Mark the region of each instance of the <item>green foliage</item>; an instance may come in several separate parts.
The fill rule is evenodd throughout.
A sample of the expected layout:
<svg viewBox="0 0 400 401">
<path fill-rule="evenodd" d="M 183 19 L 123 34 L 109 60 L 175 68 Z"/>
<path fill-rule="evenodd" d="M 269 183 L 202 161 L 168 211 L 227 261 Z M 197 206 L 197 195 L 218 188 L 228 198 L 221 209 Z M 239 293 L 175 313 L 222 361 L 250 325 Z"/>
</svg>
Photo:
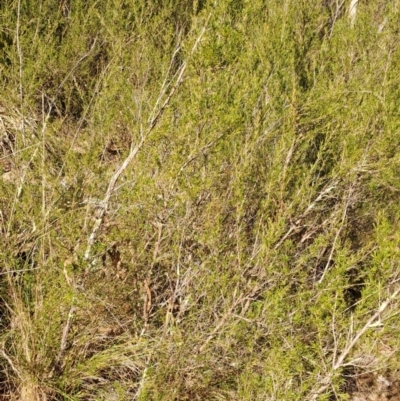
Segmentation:
<svg viewBox="0 0 400 401">
<path fill-rule="evenodd" d="M 354 27 L 350 22 L 347 2 L 267 1 L 148 1 L 102 0 L 24 1 L 11 0 L 0 3 L 0 174 L 0 246 L 2 317 L 0 328 L 1 391 L 11 400 L 266 400 L 340 400 L 355 396 L 360 376 L 374 370 L 392 382 L 391 388 L 380 390 L 388 399 L 398 380 L 398 308 L 399 220 L 399 49 L 398 42 L 399 2 L 359 2 Z"/>
</svg>

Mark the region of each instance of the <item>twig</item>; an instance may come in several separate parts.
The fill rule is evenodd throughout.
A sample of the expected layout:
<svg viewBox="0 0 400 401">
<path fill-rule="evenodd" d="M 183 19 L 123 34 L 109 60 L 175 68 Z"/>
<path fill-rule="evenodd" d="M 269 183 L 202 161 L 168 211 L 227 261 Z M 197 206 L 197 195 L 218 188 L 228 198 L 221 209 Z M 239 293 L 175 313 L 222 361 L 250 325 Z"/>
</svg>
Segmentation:
<svg viewBox="0 0 400 401">
<path fill-rule="evenodd" d="M 147 131 L 143 134 L 141 134 L 141 138 L 139 142 L 130 152 L 128 156 L 111 178 L 105 195 L 96 212 L 96 219 L 88 239 L 87 249 L 85 250 L 84 260 L 88 262 L 90 261 L 92 248 L 96 240 L 98 232 L 102 224 L 109 206 L 109 202 L 118 181 L 120 177 L 139 152 L 146 140 L 152 132 L 163 113 L 170 102 L 174 94 L 183 81 L 184 73 L 187 67 L 187 60 L 180 67 L 178 76 L 167 97 L 156 113 L 153 113 L 154 116 L 150 119 Z M 212 13 L 210 13 L 190 52 L 190 57 L 195 52 L 205 32 Z M 166 81 L 165 79 L 164 82 L 163 87 L 157 100 L 156 105 L 160 103 L 164 90 L 164 85 Z M 92 260 L 91 263 L 92 266 L 96 261 Z M 176 51 L 173 56 L 175 58 Z"/>
<path fill-rule="evenodd" d="M 348 343 L 345 348 L 340 354 L 337 359 L 332 366 L 332 370 L 325 375 L 319 382 L 318 386 L 316 390 L 312 391 L 306 399 L 312 401 L 316 401 L 320 395 L 329 388 L 332 384 L 332 380 L 336 372 L 341 368 L 345 366 L 344 362 L 352 350 L 359 340 L 366 332 L 369 328 L 374 327 L 376 323 L 380 321 L 381 314 L 385 311 L 390 304 L 400 293 L 400 287 L 392 293 L 380 306 L 378 309 L 352 339 L 349 339 Z"/>
<path fill-rule="evenodd" d="M 328 259 L 325 265 L 325 267 L 320 279 L 319 278 L 318 284 L 321 284 L 328 270 L 332 260 L 335 250 L 337 241 L 338 241 L 340 235 L 345 224 L 348 209 L 350 205 L 350 202 L 353 191 L 353 187 L 351 186 L 349 190 L 347 198 L 344 207 L 342 215 L 342 217 L 340 225 L 335 235 Z"/>
<path fill-rule="evenodd" d="M 40 269 L 40 267 L 36 267 L 36 268 L 23 269 L 13 270 L 9 270 L 5 272 L 1 272 L 0 275 L 0 276 L 3 275 L 17 273 L 25 272 L 30 271 L 36 270 Z"/>
<path fill-rule="evenodd" d="M 275 245 L 273 249 L 278 249 L 289 236 L 294 232 L 296 232 L 301 228 L 300 225 L 304 219 L 308 216 L 309 212 L 314 209 L 317 204 L 326 198 L 327 198 L 329 193 L 337 187 L 336 182 L 333 182 L 319 194 L 317 198 L 312 202 L 308 206 L 306 209 L 296 221 L 297 222 L 293 223 L 289 229 Z"/>
<path fill-rule="evenodd" d="M 0 351 L 0 355 L 5 359 L 6 359 L 9 364 L 14 372 L 16 373 L 21 380 L 23 380 L 22 374 L 21 373 L 15 366 L 12 360 L 7 354 L 4 350 L 5 349 L 1 349 Z"/>
<path fill-rule="evenodd" d="M 351 0 L 351 1 L 349 9 L 349 15 L 351 27 L 353 28 L 355 24 L 355 18 L 356 20 L 358 1 L 360 0 Z"/>
<path fill-rule="evenodd" d="M 179 34 L 178 44 L 171 58 L 170 64 L 169 66 L 162 85 L 161 84 L 161 89 L 157 100 L 152 111 L 149 121 L 152 121 L 154 118 L 154 116 L 157 112 L 157 110 L 161 101 L 172 81 L 172 79 L 168 84 L 168 77 L 173 66 L 176 55 L 178 54 L 181 49 L 180 42 L 180 36 Z M 180 69 L 178 69 L 177 73 L 179 73 Z M 175 73 L 174 76 L 176 75 Z"/>
<path fill-rule="evenodd" d="M 150 131 L 153 129 L 161 115 L 162 115 L 165 109 L 168 105 L 175 92 L 182 82 L 184 73 L 187 67 L 187 60 L 181 66 L 179 70 L 179 74 L 175 83 L 166 99 L 155 116 L 150 122 Z M 194 44 L 190 53 L 190 57 L 195 52 L 206 30 L 208 24 L 211 17 L 212 13 L 210 13 L 201 31 Z"/>
<path fill-rule="evenodd" d="M 229 319 L 233 317 L 237 318 L 235 311 L 239 306 L 243 306 L 241 313 L 245 314 L 250 306 L 250 300 L 254 298 L 268 283 L 267 281 L 262 284 L 257 285 L 253 288 L 246 294 L 242 292 L 239 296 L 236 296 L 236 288 L 233 297 L 234 301 L 228 310 L 221 318 L 212 331 L 206 339 L 198 349 L 196 353 L 198 355 L 202 353 L 206 348 L 209 343 L 214 339 L 221 329 Z"/>
<path fill-rule="evenodd" d="M 333 367 L 334 371 L 338 369 L 342 366 L 345 359 L 360 338 L 369 328 L 374 326 L 380 319 L 381 315 L 395 298 L 399 295 L 400 291 L 400 287 L 391 294 L 389 298 L 384 301 L 375 313 L 366 323 L 363 327 L 355 336 L 350 342 L 345 349 L 341 354 Z"/>
<path fill-rule="evenodd" d="M 23 100 L 23 96 L 22 75 L 22 52 L 20 44 L 20 28 L 21 0 L 18 0 L 17 9 L 17 16 L 16 37 L 16 44 L 19 61 L 19 90 L 21 104 L 22 106 Z"/>
<path fill-rule="evenodd" d="M 126 169 L 131 162 L 135 157 L 143 145 L 146 137 L 142 137 L 139 143 L 130 153 L 116 172 L 115 172 L 110 181 L 105 195 L 98 208 L 97 216 L 91 233 L 88 240 L 88 245 L 84 257 L 87 262 L 91 256 L 91 251 L 92 247 L 95 242 L 97 235 L 97 233 L 104 219 L 104 217 L 108 209 L 110 199 L 114 190 L 116 184 L 118 180 L 122 174 Z"/>
<path fill-rule="evenodd" d="M 76 308 L 75 306 L 71 306 L 68 316 L 67 321 L 64 327 L 61 339 L 60 348 L 59 352 L 57 356 L 55 365 L 57 370 L 60 370 L 63 357 L 64 356 L 67 345 L 67 340 L 71 325 L 71 323 L 75 310 L 76 312 Z"/>
</svg>

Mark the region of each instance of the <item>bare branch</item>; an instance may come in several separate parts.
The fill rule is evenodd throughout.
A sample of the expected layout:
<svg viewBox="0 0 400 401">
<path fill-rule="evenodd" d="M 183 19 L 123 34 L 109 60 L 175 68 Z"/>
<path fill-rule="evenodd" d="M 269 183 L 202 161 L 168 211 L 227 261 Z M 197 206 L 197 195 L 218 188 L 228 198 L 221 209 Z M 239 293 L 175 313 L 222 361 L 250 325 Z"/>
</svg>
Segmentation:
<svg viewBox="0 0 400 401">
<path fill-rule="evenodd" d="M 61 368 L 62 359 L 63 359 L 67 345 L 67 340 L 71 325 L 71 322 L 74 314 L 76 310 L 76 306 L 72 306 L 70 309 L 68 316 L 67 321 L 64 327 L 63 331 L 60 345 L 60 349 L 56 359 L 56 368 L 59 369 Z"/>
<path fill-rule="evenodd" d="M 326 391 L 332 384 L 332 379 L 337 371 L 345 366 L 345 361 L 354 347 L 362 336 L 364 335 L 369 328 L 376 327 L 377 323 L 380 323 L 381 315 L 387 308 L 393 300 L 397 298 L 400 293 L 400 287 L 399 287 L 382 303 L 378 309 L 357 333 L 354 337 L 350 335 L 346 346 L 334 362 L 331 370 L 325 376 L 321 378 L 317 384 L 316 389 L 312 391 L 306 399 L 312 401 L 316 401 L 320 395 Z M 351 326 L 349 330 L 353 330 Z M 337 350 L 335 350 L 336 355 Z"/>
<path fill-rule="evenodd" d="M 126 169 L 136 156 L 156 126 L 158 121 L 167 107 L 176 91 L 183 81 L 185 71 L 187 67 L 187 60 L 181 66 L 175 82 L 165 100 L 159 108 L 157 112 L 152 112 L 153 116 L 148 123 L 148 127 L 145 133 L 141 134 L 141 138 L 139 142 L 130 152 L 128 156 L 111 178 L 107 190 L 103 199 L 100 203 L 100 205 L 96 212 L 96 219 L 88 239 L 87 248 L 85 252 L 84 259 L 92 265 L 96 263 L 94 260 L 90 261 L 91 257 L 91 251 L 97 237 L 97 234 L 102 224 L 109 206 L 109 202 L 112 195 L 115 190 L 116 185 L 119 179 Z M 192 56 L 196 50 L 203 37 L 212 14 L 211 11 L 205 23 L 192 48 L 189 56 Z M 157 100 L 155 108 L 161 101 L 165 90 L 166 78 L 165 80 Z M 177 51 L 176 49 L 172 57 L 175 57 Z M 169 74 L 170 69 L 168 69 Z"/>
</svg>

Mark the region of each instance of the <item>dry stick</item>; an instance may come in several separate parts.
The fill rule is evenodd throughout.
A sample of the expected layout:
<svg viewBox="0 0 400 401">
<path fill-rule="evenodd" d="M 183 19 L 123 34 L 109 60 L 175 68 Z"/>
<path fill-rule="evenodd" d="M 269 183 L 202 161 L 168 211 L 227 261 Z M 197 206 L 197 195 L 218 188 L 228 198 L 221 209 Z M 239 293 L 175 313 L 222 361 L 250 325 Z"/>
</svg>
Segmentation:
<svg viewBox="0 0 400 401">
<path fill-rule="evenodd" d="M 6 237 L 10 237 L 12 225 L 13 221 L 13 217 L 16 209 L 16 204 L 22 193 L 22 190 L 25 182 L 25 178 L 27 174 L 29 167 L 33 161 L 36 156 L 37 150 L 38 152 L 38 146 L 33 153 L 33 154 L 29 161 L 22 171 L 22 175 L 19 179 L 19 183 L 11 206 L 10 216 L 8 219 L 8 221 L 6 233 Z"/>
<path fill-rule="evenodd" d="M 16 44 L 19 62 L 19 92 L 21 104 L 22 106 L 23 101 L 23 97 L 22 74 L 22 63 L 23 61 L 22 56 L 22 52 L 20 42 L 20 28 L 21 6 L 21 0 L 19 0 L 17 6 L 17 16 L 16 37 Z M 23 119 L 23 123 L 24 125 L 24 121 Z"/>
<path fill-rule="evenodd" d="M 95 222 L 89 238 L 87 248 L 84 257 L 85 261 L 89 261 L 91 258 L 91 250 L 96 240 L 98 231 L 102 224 L 109 205 L 110 199 L 115 189 L 117 181 L 141 149 L 146 139 L 151 133 L 155 127 L 159 119 L 170 102 L 177 89 L 183 81 L 183 76 L 187 66 L 187 62 L 184 62 L 180 68 L 180 71 L 175 83 L 169 93 L 166 99 L 154 117 L 150 120 L 147 132 L 143 135 L 141 135 L 141 141 L 130 151 L 131 152 L 111 178 L 105 195 L 98 208 Z M 210 13 L 205 23 L 190 52 L 190 56 L 195 52 L 205 32 L 212 13 Z M 163 89 L 162 88 L 156 104 L 159 103 L 163 93 Z M 95 261 L 92 261 L 92 266 Z"/>
<path fill-rule="evenodd" d="M 327 196 L 329 192 L 336 188 L 336 183 L 332 183 L 328 188 L 324 189 L 318 196 L 307 208 L 296 221 L 276 244 L 274 247 L 275 250 L 279 248 L 282 244 L 292 233 L 293 232 L 295 232 L 300 229 L 300 225 L 302 221 L 308 214 L 316 205 L 318 203 L 322 200 Z"/>
<path fill-rule="evenodd" d="M 149 132 L 153 129 L 161 115 L 162 115 L 164 111 L 178 87 L 179 87 L 183 80 L 183 75 L 185 71 L 187 66 L 187 62 L 184 62 L 180 68 L 180 72 L 178 76 L 175 84 L 172 88 L 167 98 L 161 107 L 156 115 L 150 123 Z M 211 17 L 212 13 L 210 13 L 203 27 L 201 32 L 196 40 L 196 41 L 191 50 L 190 55 L 192 55 L 196 51 L 197 47 L 201 40 L 206 30 L 209 21 Z"/>
<path fill-rule="evenodd" d="M 331 249 L 329 256 L 322 275 L 319 281 L 318 280 L 318 284 L 321 284 L 328 270 L 332 260 L 334 252 L 335 252 L 336 244 L 338 240 L 346 221 L 347 213 L 350 203 L 350 199 L 353 191 L 353 187 L 350 187 L 348 195 L 345 203 L 341 221 L 340 226 L 336 233 Z"/>
<path fill-rule="evenodd" d="M 62 360 L 64 356 L 67 345 L 67 340 L 71 325 L 71 323 L 75 310 L 76 312 L 76 307 L 72 306 L 70 309 L 67 320 L 66 324 L 64 327 L 61 340 L 60 349 L 56 359 L 56 365 L 55 365 L 57 369 L 61 369 L 61 366 Z"/>
<path fill-rule="evenodd" d="M 351 0 L 350 6 L 349 9 L 349 16 L 351 27 L 353 28 L 355 24 L 355 18 L 356 20 L 358 1 L 360 0 Z"/>
<path fill-rule="evenodd" d="M 353 348 L 361 337 L 369 328 L 374 327 L 374 324 L 379 320 L 381 315 L 395 298 L 400 294 L 400 287 L 392 293 L 381 305 L 378 309 L 373 315 L 357 333 L 351 341 L 347 345 L 340 355 L 337 360 L 332 367 L 332 371 L 327 374 L 324 378 L 322 378 L 317 389 L 311 393 L 307 400 L 316 401 L 319 395 L 325 391 L 331 386 L 333 377 L 335 372 L 342 367 L 345 366 L 344 362 L 347 357 Z"/>
<path fill-rule="evenodd" d="M 248 294 L 241 293 L 236 299 L 228 310 L 221 318 L 217 324 L 209 335 L 203 343 L 197 350 L 196 355 L 200 354 L 205 350 L 207 346 L 216 336 L 227 321 L 232 317 L 237 317 L 237 314 L 235 314 L 235 311 L 239 306 L 244 305 L 242 312 L 243 315 L 248 309 L 250 305 L 250 300 L 268 283 L 266 282 L 256 286 L 250 290 Z"/>
<path fill-rule="evenodd" d="M 173 66 L 174 60 L 176 56 L 181 49 L 180 43 L 180 33 L 179 35 L 178 44 L 171 58 L 170 64 L 166 73 L 165 78 L 161 86 L 161 89 L 157 100 L 151 113 L 151 115 L 148 121 L 152 121 L 160 102 L 167 91 L 174 78 L 179 72 L 179 68 L 177 72 L 176 71 L 172 77 L 170 82 L 168 82 L 168 77 Z"/>
<path fill-rule="evenodd" d="M 2 345 L 2 349 L 0 349 L 0 354 L 3 358 L 7 360 L 12 369 L 17 375 L 21 380 L 22 382 L 23 378 L 21 372 L 16 368 L 14 364 L 12 359 L 10 357 L 4 350 L 4 345 Z"/>
<path fill-rule="evenodd" d="M 0 157 L 0 161 L 3 160 L 10 158 L 15 155 L 32 148 L 37 147 L 40 145 L 37 143 L 35 144 L 31 145 L 20 149 L 21 150 L 16 150 L 11 153 L 4 156 Z"/>
<path fill-rule="evenodd" d="M 8 270 L 4 272 L 0 272 L 0 276 L 10 274 L 12 274 L 24 272 L 36 270 L 40 269 L 42 267 L 36 267 L 34 268 L 22 269 L 12 270 Z"/>
<path fill-rule="evenodd" d="M 119 178 L 140 150 L 144 143 L 144 137 L 142 137 L 138 145 L 131 151 L 129 155 L 124 161 L 120 167 L 114 174 L 111 179 L 109 183 L 108 188 L 104 197 L 100 204 L 95 222 L 91 233 L 88 240 L 88 245 L 84 257 L 87 262 L 90 258 L 91 254 L 91 249 L 96 239 L 97 233 L 103 221 L 108 208 L 109 202 L 113 192 L 116 184 Z"/>
<path fill-rule="evenodd" d="M 64 78 L 59 85 L 57 89 L 55 94 L 51 100 L 53 106 L 56 97 L 57 96 L 65 84 L 71 76 L 85 59 L 88 57 L 95 47 L 97 40 L 97 38 L 95 38 L 90 48 L 86 53 L 81 56 L 72 68 Z"/>
<path fill-rule="evenodd" d="M 341 10 L 345 2 L 345 0 L 344 0 L 339 4 L 338 0 L 336 0 L 336 7 L 335 14 L 332 18 L 331 26 L 328 38 L 331 39 L 333 35 L 334 28 L 337 21 L 339 19 Z"/>
<path fill-rule="evenodd" d="M 234 316 L 234 312 L 238 305 L 242 303 L 243 303 L 244 297 L 243 299 L 243 294 L 241 294 L 237 301 L 233 303 L 233 304 L 229 309 L 222 317 L 209 335 L 203 343 L 198 349 L 197 353 L 195 354 L 201 354 L 206 348 L 209 343 L 213 340 L 220 330 L 228 320 L 230 317 Z"/>
</svg>

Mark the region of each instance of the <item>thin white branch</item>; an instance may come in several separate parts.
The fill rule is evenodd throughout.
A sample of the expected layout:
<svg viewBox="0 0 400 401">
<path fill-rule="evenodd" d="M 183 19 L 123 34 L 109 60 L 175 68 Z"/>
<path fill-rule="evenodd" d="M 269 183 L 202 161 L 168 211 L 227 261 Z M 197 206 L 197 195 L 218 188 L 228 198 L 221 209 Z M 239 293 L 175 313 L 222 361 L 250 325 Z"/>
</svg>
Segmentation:
<svg viewBox="0 0 400 401">
<path fill-rule="evenodd" d="M 5 359 L 6 359 L 12 369 L 17 375 L 22 381 L 23 379 L 21 372 L 15 367 L 13 361 L 4 350 L 5 349 L 1 349 L 0 351 L 0 355 Z"/>
<path fill-rule="evenodd" d="M 358 332 L 348 344 L 345 349 L 338 358 L 332 369 L 336 370 L 343 366 L 345 358 L 347 357 L 352 349 L 356 344 L 363 334 L 370 328 L 374 327 L 381 319 L 381 315 L 387 308 L 394 299 L 396 299 L 400 292 L 400 287 L 395 291 L 382 303 L 378 309 Z"/>
<path fill-rule="evenodd" d="M 341 222 L 339 227 L 335 235 L 335 237 L 331 248 L 330 253 L 323 272 L 319 281 L 318 280 L 318 284 L 321 284 L 328 270 L 332 260 L 335 250 L 337 241 L 338 241 L 340 235 L 345 224 L 348 209 L 350 205 L 350 200 L 353 190 L 353 188 L 351 187 L 348 194 L 343 210 Z"/>
<path fill-rule="evenodd" d="M 360 0 L 351 0 L 349 10 L 349 15 L 351 27 L 353 28 L 355 24 L 355 22 L 357 11 L 358 1 Z"/>
<path fill-rule="evenodd" d="M 177 78 L 168 95 L 156 112 L 157 105 L 161 103 L 167 80 L 165 79 L 156 102 L 155 108 L 152 114 L 153 116 L 148 123 L 148 127 L 144 134 L 141 133 L 141 138 L 139 142 L 130 152 L 128 156 L 111 178 L 105 195 L 99 207 L 96 212 L 96 219 L 88 239 L 88 242 L 84 257 L 85 261 L 89 262 L 93 265 L 95 261 L 91 261 L 91 251 L 97 237 L 98 230 L 100 229 L 109 206 L 110 199 L 115 190 L 116 185 L 119 179 L 126 169 L 136 156 L 155 127 L 158 121 L 167 107 L 176 91 L 183 81 L 185 71 L 187 67 L 187 60 L 181 66 Z M 193 55 L 202 39 L 212 14 L 211 11 L 205 23 L 192 48 L 189 56 Z M 177 52 L 176 49 L 172 57 L 174 58 Z"/>
<path fill-rule="evenodd" d="M 37 270 L 41 268 L 39 267 L 34 267 L 36 268 L 21 269 L 13 270 L 9 270 L 0 273 L 0 276 L 3 275 L 18 273 L 20 273 L 30 271 Z"/>
<path fill-rule="evenodd" d="M 22 73 L 22 65 L 23 61 L 22 56 L 22 52 L 20 44 L 20 28 L 21 0 L 18 0 L 17 9 L 17 16 L 16 37 L 16 44 L 19 61 L 19 88 L 21 104 L 22 106 L 23 98 L 23 94 Z"/>
<path fill-rule="evenodd" d="M 64 356 L 67 345 L 67 340 L 71 325 L 71 322 L 74 314 L 76 310 L 76 306 L 72 306 L 70 309 L 68 316 L 67 321 L 64 327 L 61 339 L 60 348 L 59 352 L 56 359 L 56 364 L 59 368 L 60 367 L 62 360 Z"/>
<path fill-rule="evenodd" d="M 399 287 L 382 303 L 378 309 L 355 335 L 354 337 L 350 334 L 347 344 L 345 348 L 333 363 L 332 368 L 326 375 L 321 378 L 317 384 L 316 389 L 312 391 L 306 399 L 310 401 L 316 401 L 322 393 L 324 393 L 332 384 L 332 380 L 336 372 L 340 369 L 346 366 L 345 360 L 360 339 L 366 332 L 369 329 L 375 327 L 377 322 L 380 322 L 381 315 L 387 308 L 393 300 L 397 298 L 400 293 L 400 287 Z M 349 330 L 352 331 L 352 324 Z"/>
<path fill-rule="evenodd" d="M 97 233 L 103 221 L 105 215 L 108 209 L 110 199 L 114 191 L 117 182 L 120 177 L 135 157 L 143 145 L 146 138 L 142 137 L 139 143 L 130 153 L 119 168 L 114 174 L 111 178 L 105 195 L 98 210 L 98 211 L 94 225 L 88 240 L 88 245 L 84 257 L 88 262 L 91 256 L 91 251 L 92 247 L 96 240 Z"/>
</svg>

